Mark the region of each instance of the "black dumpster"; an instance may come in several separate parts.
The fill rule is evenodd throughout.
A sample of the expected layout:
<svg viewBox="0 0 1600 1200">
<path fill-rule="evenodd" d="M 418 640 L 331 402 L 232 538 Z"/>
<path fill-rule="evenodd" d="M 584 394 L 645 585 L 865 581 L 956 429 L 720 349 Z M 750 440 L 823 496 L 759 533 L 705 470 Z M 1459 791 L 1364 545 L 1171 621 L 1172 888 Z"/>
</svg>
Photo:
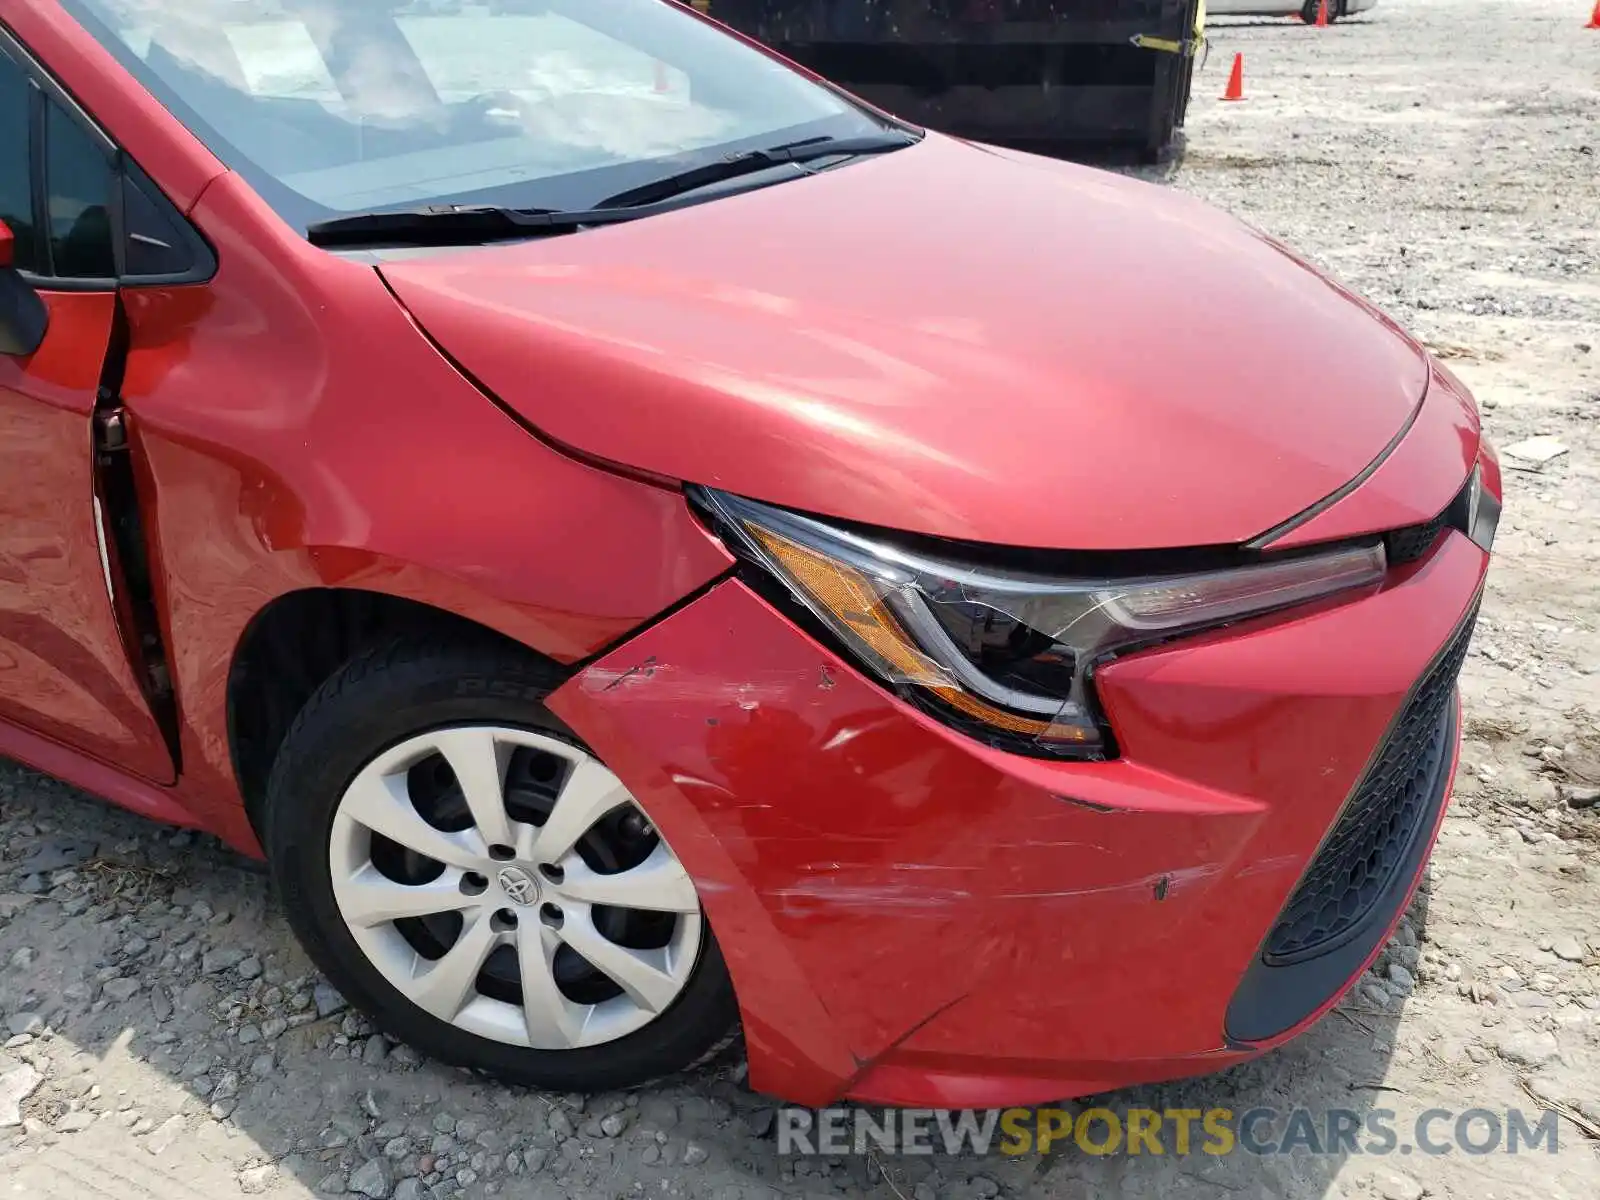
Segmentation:
<svg viewBox="0 0 1600 1200">
<path fill-rule="evenodd" d="M 1193 69 L 1199 0 L 692 0 L 694 7 L 757 39 L 876 105 L 917 124 L 976 140 L 1063 157 L 1118 147 L 1158 157 L 1184 119 Z"/>
</svg>

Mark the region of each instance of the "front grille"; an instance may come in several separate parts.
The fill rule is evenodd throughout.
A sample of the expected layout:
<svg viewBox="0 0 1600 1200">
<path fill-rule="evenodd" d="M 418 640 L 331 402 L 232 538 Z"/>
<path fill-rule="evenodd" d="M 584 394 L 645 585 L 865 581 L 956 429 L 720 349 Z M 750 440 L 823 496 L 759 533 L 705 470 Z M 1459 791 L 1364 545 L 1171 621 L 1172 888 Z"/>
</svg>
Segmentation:
<svg viewBox="0 0 1600 1200">
<path fill-rule="evenodd" d="M 1431 793 L 1450 748 L 1453 726 L 1449 714 L 1455 683 L 1468 647 L 1477 610 L 1473 611 L 1421 680 L 1375 760 L 1347 802 L 1328 837 L 1267 938 L 1263 955 L 1269 964 L 1281 965 L 1311 958 L 1334 948 L 1364 921 L 1404 861 L 1436 799 Z"/>
<path fill-rule="evenodd" d="M 1426 523 L 1391 531 L 1384 536 L 1387 562 L 1390 567 L 1406 564 L 1415 561 L 1431 548 L 1449 521 L 1449 511 Z"/>
</svg>

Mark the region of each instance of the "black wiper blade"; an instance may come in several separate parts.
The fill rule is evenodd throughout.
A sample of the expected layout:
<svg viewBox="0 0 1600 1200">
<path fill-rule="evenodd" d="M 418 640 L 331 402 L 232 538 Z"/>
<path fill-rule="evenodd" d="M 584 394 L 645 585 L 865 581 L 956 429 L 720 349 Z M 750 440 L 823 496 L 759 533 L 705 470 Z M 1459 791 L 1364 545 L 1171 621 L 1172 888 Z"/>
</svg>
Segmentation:
<svg viewBox="0 0 1600 1200">
<path fill-rule="evenodd" d="M 309 242 L 324 248 L 354 247 L 388 243 L 410 246 L 448 246 L 527 238 L 571 232 L 591 225 L 615 223 L 645 215 L 639 212 L 561 210 L 442 205 L 406 210 L 354 214 L 315 223 L 306 228 Z"/>
<path fill-rule="evenodd" d="M 592 226 L 633 220 L 678 205 L 666 203 L 681 194 L 784 164 L 798 164 L 821 159 L 885 153 L 912 145 L 919 139 L 899 132 L 852 138 L 815 138 L 770 148 L 739 153 L 608 197 L 592 208 L 583 210 L 525 209 L 471 205 L 438 205 L 346 215 L 314 223 L 306 228 L 309 242 L 323 248 L 350 248 L 386 244 L 442 247 L 531 238 L 571 232 Z"/>
<path fill-rule="evenodd" d="M 814 138 L 769 148 L 740 152 L 607 197 L 596 205 L 597 210 L 636 208 L 653 204 L 693 190 L 787 164 L 797 164 L 829 158 L 887 153 L 914 145 L 917 138 L 902 132 L 886 133 L 851 138 Z"/>
</svg>

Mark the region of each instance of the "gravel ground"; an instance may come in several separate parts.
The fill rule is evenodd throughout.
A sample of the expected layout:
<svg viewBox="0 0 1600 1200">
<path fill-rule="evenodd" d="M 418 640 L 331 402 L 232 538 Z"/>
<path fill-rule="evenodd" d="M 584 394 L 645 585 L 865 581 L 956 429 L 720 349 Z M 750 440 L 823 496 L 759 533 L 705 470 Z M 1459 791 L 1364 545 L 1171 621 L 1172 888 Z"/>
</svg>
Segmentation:
<svg viewBox="0 0 1600 1200">
<path fill-rule="evenodd" d="M 738 1066 L 625 1096 L 580 1098 L 499 1087 L 430 1063 L 376 1035 L 308 968 L 256 871 L 206 838 L 146 824 L 18 767 L 0 769 L 0 1193 L 35 1198 L 355 1195 L 387 1200 L 435 1197 L 714 1196 L 718 1199 L 869 1193 L 898 1200 L 1033 1195 L 1572 1198 L 1600 1195 L 1600 1156 L 1579 1125 L 1600 1126 L 1600 733 L 1600 586 L 1585 568 L 1600 550 L 1600 33 L 1584 32 L 1586 0 L 1386 0 L 1371 14 L 1321 32 L 1271 20 L 1218 25 L 1192 109 L 1185 155 L 1156 174 L 1293 243 L 1414 328 L 1476 390 L 1509 468 L 1498 558 L 1464 680 L 1468 722 L 1457 794 L 1425 889 L 1379 965 L 1326 1021 L 1290 1047 L 1221 1076 L 1108 1096 L 1109 1104 L 1172 1107 L 1335 1106 L 1367 1111 L 1561 1106 L 1559 1153 L 1378 1157 L 1368 1155 L 986 1158 L 786 1160 L 775 1153 L 770 1104 L 742 1089 Z M 1216 102 L 1234 51 L 1245 53 L 1245 103 Z M 1565 448 L 1555 457 L 1511 451 L 1535 435 Z"/>
</svg>

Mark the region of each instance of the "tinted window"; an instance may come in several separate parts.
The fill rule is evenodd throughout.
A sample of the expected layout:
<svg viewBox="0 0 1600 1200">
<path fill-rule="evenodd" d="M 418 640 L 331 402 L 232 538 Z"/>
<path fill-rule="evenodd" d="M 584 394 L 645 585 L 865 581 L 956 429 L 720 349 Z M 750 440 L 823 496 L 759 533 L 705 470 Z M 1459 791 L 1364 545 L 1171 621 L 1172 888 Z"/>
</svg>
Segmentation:
<svg viewBox="0 0 1600 1200">
<path fill-rule="evenodd" d="M 114 178 L 111 163 L 104 151 L 77 122 L 52 103 L 47 118 L 48 235 L 50 240 L 53 275 L 59 278 L 108 278 L 117 275 L 110 217 L 110 207 Z"/>
<path fill-rule="evenodd" d="M 137 166 L 130 163 L 126 168 L 123 184 L 123 222 L 126 239 L 124 273 L 131 277 L 181 276 L 197 272 L 203 275 L 215 264 L 209 250 L 167 200 Z"/>
<path fill-rule="evenodd" d="M 882 123 L 762 53 L 660 0 L 65 0 L 63 5 L 222 160 L 243 175 L 291 224 L 301 226 L 342 213 L 448 202 L 573 209 L 737 150 L 824 136 L 855 136 L 876 131 Z"/>
<path fill-rule="evenodd" d="M 34 271 L 38 265 L 34 241 L 31 183 L 29 165 L 30 84 L 19 66 L 0 50 L 0 218 L 9 226 L 15 237 L 14 260 L 19 269 Z"/>
</svg>

